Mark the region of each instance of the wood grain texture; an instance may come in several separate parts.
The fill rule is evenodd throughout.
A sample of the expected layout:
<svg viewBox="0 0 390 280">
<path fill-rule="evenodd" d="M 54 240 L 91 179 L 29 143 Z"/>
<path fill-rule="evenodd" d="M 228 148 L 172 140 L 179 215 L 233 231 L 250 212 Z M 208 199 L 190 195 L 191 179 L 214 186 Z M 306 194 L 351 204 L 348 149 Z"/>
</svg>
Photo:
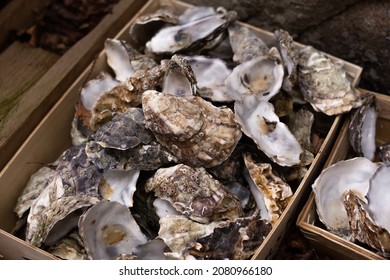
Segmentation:
<svg viewBox="0 0 390 280">
<path fill-rule="evenodd" d="M 105 39 L 114 36 L 132 17 L 145 3 L 145 0 L 122 0 L 114 6 L 112 13 L 107 15 L 95 28 L 70 49 L 32 86 L 18 99 L 18 103 L 14 108 L 7 116 L 7 120 L 3 124 L 0 133 L 0 170 L 2 169 L 33 129 L 72 83 L 95 57 L 98 52 L 103 49 Z"/>
</svg>

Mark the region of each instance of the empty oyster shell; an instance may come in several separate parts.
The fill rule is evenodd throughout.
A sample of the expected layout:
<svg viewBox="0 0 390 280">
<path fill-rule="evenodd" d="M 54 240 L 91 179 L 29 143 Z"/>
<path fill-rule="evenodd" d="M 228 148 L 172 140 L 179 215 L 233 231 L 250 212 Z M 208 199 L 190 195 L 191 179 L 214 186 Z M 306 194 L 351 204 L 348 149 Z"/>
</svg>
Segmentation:
<svg viewBox="0 0 390 280">
<path fill-rule="evenodd" d="M 87 255 L 82 241 L 80 236 L 77 230 L 72 232 L 52 246 L 51 246 L 46 250 L 55 256 L 65 260 L 83 260 L 87 259 Z"/>
<path fill-rule="evenodd" d="M 254 196 L 258 209 L 260 209 L 260 215 L 261 219 L 269 221 L 273 226 L 276 223 L 291 199 L 293 193 L 290 186 L 279 177 L 273 173 L 271 165 L 267 163 L 254 163 L 250 154 L 246 154 L 244 157 L 245 164 L 247 169 L 245 173 L 248 182 L 253 196 Z"/>
<path fill-rule="evenodd" d="M 201 18 L 182 25 L 167 27 L 160 30 L 151 40 L 146 43 L 146 53 L 157 54 L 166 54 L 171 55 L 180 52 L 188 52 L 197 51 L 203 48 L 210 48 L 220 42 L 215 40 L 216 38 L 220 39 L 222 33 L 232 21 L 236 19 L 236 12 L 232 11 L 227 12 L 224 10 L 220 9 L 217 14 Z"/>
<path fill-rule="evenodd" d="M 242 63 L 253 59 L 257 57 L 265 54 L 269 52 L 269 47 L 265 43 L 253 30 L 246 26 L 241 24 L 234 23 L 228 26 L 229 40 L 230 44 L 234 54 L 232 60 L 238 63 Z"/>
<path fill-rule="evenodd" d="M 253 96 L 247 96 L 235 102 L 235 113 L 237 122 L 241 125 L 242 131 L 248 136 L 254 140 L 259 149 L 265 153 L 271 160 L 282 166 L 291 166 L 299 164 L 304 165 L 310 164 L 313 159 L 313 155 L 303 150 L 296 139 L 285 124 L 279 121 L 279 117 L 275 114 L 273 105 L 270 103 L 262 100 L 258 100 Z"/>
<path fill-rule="evenodd" d="M 117 202 L 111 202 L 104 200 L 90 208 L 80 217 L 79 224 L 79 230 L 89 258 L 92 259 L 112 259 L 121 254 L 131 254 L 136 246 L 146 243 L 147 239 L 138 226 L 127 207 Z"/>
<path fill-rule="evenodd" d="M 190 7 L 185 10 L 179 17 L 179 24 L 182 25 L 191 22 L 210 16 L 215 15 L 216 13 L 215 9 L 213 7 L 203 6 L 193 6 L 195 7 Z"/>
<path fill-rule="evenodd" d="M 185 56 L 184 58 L 186 59 L 194 72 L 197 82 L 197 95 L 212 101 L 223 102 L 227 102 L 234 101 L 227 91 L 225 84 L 226 78 L 231 74 L 231 70 L 229 69 L 224 61 L 218 58 L 211 58 L 204 56 Z"/>
<path fill-rule="evenodd" d="M 347 74 L 343 68 L 343 65 L 338 62 L 334 62 L 322 53 L 316 50 L 312 46 L 307 46 L 300 50 L 299 61 L 298 75 L 300 87 L 306 101 L 308 101 L 316 111 L 322 112 L 328 115 L 334 115 L 348 112 L 353 108 L 361 106 L 360 94 L 358 90 L 352 87 L 351 83 L 348 79 Z"/>
<path fill-rule="evenodd" d="M 252 59 L 242 63 L 235 67 L 230 75 L 226 80 L 225 83 L 228 90 L 234 100 L 239 100 L 244 95 L 253 95 L 257 96 L 259 100 L 267 101 L 279 92 L 282 85 L 284 74 L 284 69 L 279 51 L 274 46 L 266 54 L 258 56 Z"/>
<path fill-rule="evenodd" d="M 199 259 L 229 259 L 240 260 L 249 259 L 255 252 L 262 243 L 271 230 L 272 227 L 270 223 L 260 218 L 258 211 L 249 217 L 239 218 L 222 227 L 216 227 L 213 232 L 213 233 L 187 245 L 189 253 Z"/>
<path fill-rule="evenodd" d="M 148 192 L 153 191 L 157 197 L 169 201 L 176 210 L 193 220 L 202 223 L 209 223 L 213 221 L 219 221 L 239 217 L 243 215 L 239 200 L 220 183 L 207 173 L 204 168 L 192 168 L 183 164 L 179 164 L 172 167 L 159 169 L 152 178 L 148 179 L 145 185 L 145 190 Z"/>
<path fill-rule="evenodd" d="M 349 126 L 349 140 L 351 145 L 355 152 L 359 156 L 363 156 L 372 161 L 374 160 L 376 149 L 376 145 L 375 141 L 376 137 L 376 128 L 377 114 L 375 102 L 375 97 L 372 93 L 364 97 L 363 104 L 353 112 Z"/>
<path fill-rule="evenodd" d="M 314 193 L 318 216 L 322 223 L 326 226 L 328 230 L 342 237 L 350 239 L 351 235 L 349 228 L 348 216 L 343 203 L 344 195 L 347 190 L 351 190 L 361 199 L 365 200 L 365 196 L 369 188 L 369 180 L 375 172 L 381 165 L 378 163 L 374 163 L 363 157 L 355 157 L 355 158 L 341 161 L 324 169 L 314 182 L 312 188 Z"/>
<path fill-rule="evenodd" d="M 142 103 L 145 117 L 145 126 L 152 131 L 160 144 L 168 149 L 179 161 L 192 166 L 202 166 L 206 168 L 215 166 L 220 164 L 230 156 L 241 137 L 241 132 L 238 125 L 235 121 L 233 112 L 227 108 L 219 108 L 197 96 L 185 98 L 150 90 L 143 93 Z"/>
</svg>

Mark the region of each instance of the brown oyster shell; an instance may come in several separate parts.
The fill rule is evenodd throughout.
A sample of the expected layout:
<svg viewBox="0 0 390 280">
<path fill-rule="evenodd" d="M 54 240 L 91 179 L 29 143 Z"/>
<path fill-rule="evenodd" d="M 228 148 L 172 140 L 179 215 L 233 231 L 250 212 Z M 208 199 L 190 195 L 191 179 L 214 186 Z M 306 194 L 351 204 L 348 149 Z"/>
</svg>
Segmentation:
<svg viewBox="0 0 390 280">
<path fill-rule="evenodd" d="M 292 197 L 293 193 L 290 186 L 279 177 L 275 175 L 270 164 L 266 163 L 255 163 L 250 154 L 246 154 L 244 157 L 245 164 L 247 169 L 246 176 L 257 205 L 260 210 L 261 218 L 267 220 L 273 225 L 275 224 L 287 206 Z"/>
<path fill-rule="evenodd" d="M 210 103 L 197 96 L 185 98 L 157 92 L 158 91 L 146 91 L 143 95 L 142 103 L 145 116 L 145 124 L 155 135 L 159 143 L 168 149 L 179 161 L 192 166 L 201 166 L 207 168 L 219 165 L 229 157 L 235 148 L 241 136 L 241 132 L 238 125 L 234 119 L 234 114 L 229 108 L 217 108 Z"/>
<path fill-rule="evenodd" d="M 239 218 L 231 222 L 226 226 L 215 228 L 212 234 L 209 235 L 187 245 L 189 253 L 199 259 L 225 259 L 240 260 L 249 259 L 255 252 L 262 243 L 271 230 L 272 227 L 270 223 L 260 218 L 259 213 L 258 212 L 251 216 L 252 217 Z"/>
<path fill-rule="evenodd" d="M 161 85 L 166 70 L 166 66 L 163 62 L 162 64 L 146 70 L 140 70 L 128 79 L 101 96 L 97 101 L 93 108 L 90 123 L 90 127 L 94 132 L 101 125 L 111 119 L 116 112 L 125 112 L 128 108 L 137 106 L 141 104 L 142 94 L 145 90 L 154 89 L 159 85 Z"/>
<path fill-rule="evenodd" d="M 87 255 L 83 243 L 77 230 L 72 232 L 68 235 L 53 245 L 48 248 L 47 251 L 55 256 L 65 260 L 83 260 L 87 259 Z"/>
<path fill-rule="evenodd" d="M 349 190 L 345 194 L 343 202 L 348 216 L 350 229 L 352 233 L 353 238 L 362 242 L 377 250 L 382 254 L 386 254 L 387 251 L 387 256 L 390 256 L 390 233 L 384 228 L 376 224 L 370 214 L 367 208 L 367 204 L 356 195 L 353 191 Z"/>
<path fill-rule="evenodd" d="M 299 109 L 301 110 L 291 112 L 287 124 L 293 134 L 303 149 L 313 153 L 314 152 L 311 141 L 311 134 L 312 126 L 314 122 L 314 115 L 309 110 L 303 109 Z"/>
<path fill-rule="evenodd" d="M 222 186 L 223 185 L 206 172 L 204 168 L 192 168 L 182 163 L 172 167 L 159 169 L 152 178 L 148 179 L 145 185 L 145 190 L 148 192 L 153 191 L 157 197 L 169 201 L 176 210 L 193 220 L 202 223 L 209 223 L 213 221 L 220 221 L 242 216 L 243 214 L 239 199 Z"/>
</svg>

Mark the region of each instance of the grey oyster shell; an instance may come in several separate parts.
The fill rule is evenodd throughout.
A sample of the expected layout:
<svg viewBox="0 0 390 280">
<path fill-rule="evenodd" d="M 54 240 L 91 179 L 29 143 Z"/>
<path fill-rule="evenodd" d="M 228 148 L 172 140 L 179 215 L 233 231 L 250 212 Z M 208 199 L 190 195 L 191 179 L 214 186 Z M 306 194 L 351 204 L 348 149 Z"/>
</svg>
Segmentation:
<svg viewBox="0 0 390 280">
<path fill-rule="evenodd" d="M 88 142 L 86 145 L 86 151 L 90 160 L 98 167 L 101 169 L 109 169 L 121 171 L 134 170 L 134 169 L 141 170 L 154 170 L 169 163 L 177 163 L 177 158 L 160 144 L 155 141 L 151 141 L 150 143 L 136 146 L 136 147 L 126 150 L 122 150 L 107 148 L 103 148 L 95 142 Z"/>
<path fill-rule="evenodd" d="M 260 218 L 258 210 L 251 217 L 238 218 L 231 222 L 227 225 L 222 227 L 216 227 L 212 234 L 198 239 L 198 240 L 187 245 L 189 253 L 199 259 L 222 259 L 243 260 L 248 259 L 253 255 L 269 233 L 271 231 L 272 227 L 270 223 Z"/>
<path fill-rule="evenodd" d="M 235 121 L 233 112 L 228 108 L 219 108 L 197 96 L 185 98 L 150 90 L 144 92 L 142 102 L 145 118 L 145 126 L 152 131 L 160 144 L 165 147 L 181 162 L 193 166 L 202 166 L 207 168 L 219 165 L 229 157 L 233 151 L 241 137 L 241 132 L 238 125 Z"/>
<path fill-rule="evenodd" d="M 220 221 L 242 216 L 243 214 L 239 199 L 229 191 L 220 183 L 207 173 L 204 168 L 192 168 L 183 164 L 179 164 L 172 167 L 166 168 L 161 168 L 145 183 L 145 190 L 148 192 L 153 191 L 156 197 L 169 201 L 176 210 L 193 220 L 202 223 L 209 223 L 215 221 Z"/>
<path fill-rule="evenodd" d="M 117 202 L 111 202 L 103 200 L 89 209 L 80 217 L 79 224 L 79 231 L 86 249 L 89 258 L 94 260 L 101 259 L 113 259 L 122 254 L 132 254 L 135 247 L 147 242 L 147 238 L 141 231 L 127 207 Z"/>
<path fill-rule="evenodd" d="M 348 112 L 352 109 L 361 106 L 360 92 L 354 88 L 353 88 L 342 65 L 338 62 L 334 62 L 322 53 L 310 46 L 302 48 L 299 55 L 299 61 L 298 76 L 300 88 L 304 96 L 304 99 L 309 102 L 316 111 L 322 112 L 328 115 L 334 115 Z"/>
<path fill-rule="evenodd" d="M 43 190 L 53 181 L 53 177 L 57 175 L 57 172 L 50 167 L 44 166 L 39 169 L 38 171 L 31 176 L 26 186 L 23 190 L 18 199 L 14 211 L 20 219 L 26 211 L 29 210 L 34 200 L 39 197 Z"/>
<path fill-rule="evenodd" d="M 238 63 L 242 63 L 253 59 L 264 54 L 268 53 L 269 48 L 263 40 L 250 28 L 246 26 L 241 24 L 233 23 L 228 28 L 229 39 L 232 50 L 234 54 L 233 57 L 233 61 Z"/>
<path fill-rule="evenodd" d="M 162 91 L 170 94 L 183 97 L 195 95 L 196 91 L 196 85 L 197 81 L 194 73 L 191 67 L 186 59 L 178 55 L 173 55 L 171 59 L 168 63 L 167 69 L 164 78 L 163 88 Z"/>
<path fill-rule="evenodd" d="M 145 52 L 147 53 L 159 55 L 171 55 L 175 53 L 194 52 L 204 49 L 212 48 L 214 46 L 218 43 L 222 33 L 232 21 L 236 20 L 236 12 L 232 11 L 227 12 L 224 10 L 220 9 L 217 14 L 201 18 L 182 25 L 167 27 L 160 30 L 151 40 L 147 42 Z"/>
<path fill-rule="evenodd" d="M 378 115 L 377 113 L 375 101 L 375 95 L 369 94 L 364 96 L 363 103 L 360 107 L 353 111 L 351 115 L 351 120 L 349 126 L 349 140 L 352 147 L 355 153 L 359 156 L 363 156 L 372 161 L 374 160 L 376 149 L 376 123 Z"/>
<path fill-rule="evenodd" d="M 270 164 L 266 163 L 255 163 L 250 154 L 246 154 L 244 157 L 246 168 L 245 174 L 250 187 L 251 192 L 256 202 L 257 206 L 260 211 L 260 215 L 261 219 L 267 220 L 274 226 L 292 198 L 293 193 L 291 187 L 279 177 L 275 175 Z"/>
<path fill-rule="evenodd" d="M 213 7 L 203 6 L 194 6 L 186 9 L 179 17 L 179 24 L 182 25 L 191 22 L 195 21 L 202 18 L 214 15 L 217 13 Z"/>
<path fill-rule="evenodd" d="M 142 109 L 138 108 L 129 108 L 123 113 L 118 113 L 113 116 L 112 120 L 100 126 L 93 136 L 94 141 L 102 147 L 105 148 L 110 148 L 120 150 L 127 150 L 135 147 L 141 144 L 147 144 L 154 139 L 153 133 L 149 130 L 145 128 L 144 121 L 145 120 Z"/>
<path fill-rule="evenodd" d="M 382 162 L 386 164 L 386 165 L 390 165 L 390 143 L 389 143 L 379 146 L 379 156 Z"/>
<path fill-rule="evenodd" d="M 307 110 L 302 108 L 301 110 L 291 112 L 287 124 L 290 130 L 295 137 L 302 148 L 310 152 L 314 152 L 311 141 L 311 134 L 312 126 L 314 122 L 314 114 Z"/>
<path fill-rule="evenodd" d="M 238 100 L 242 97 L 248 95 L 253 95 L 262 100 L 267 101 L 269 100 L 279 92 L 282 85 L 284 74 L 284 69 L 279 51 L 274 47 L 269 50 L 269 52 L 242 63 L 235 67 L 229 77 L 225 80 L 225 84 L 230 94 L 234 100 Z"/>
</svg>

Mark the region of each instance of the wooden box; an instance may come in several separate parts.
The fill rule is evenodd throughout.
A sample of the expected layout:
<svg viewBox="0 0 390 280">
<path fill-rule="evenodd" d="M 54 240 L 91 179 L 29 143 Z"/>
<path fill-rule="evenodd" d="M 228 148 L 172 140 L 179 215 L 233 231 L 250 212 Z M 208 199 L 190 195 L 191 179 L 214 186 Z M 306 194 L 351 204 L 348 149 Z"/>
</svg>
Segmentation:
<svg viewBox="0 0 390 280">
<path fill-rule="evenodd" d="M 104 40 L 108 37 L 117 34 L 124 24 L 128 22 L 137 11 L 145 4 L 146 0 L 120 0 L 113 8 L 111 13 L 106 15 L 95 28 L 82 38 L 61 56 L 45 50 L 20 42 L 6 43 L 8 34 L 12 30 L 24 30 L 33 25 L 38 12 L 44 9 L 48 1 L 34 0 L 13 0 L 0 11 L 0 45 L 3 49 L 0 54 L 0 170 L 4 167 L 32 131 L 62 95 L 102 49 Z"/>
<path fill-rule="evenodd" d="M 348 241 L 327 231 L 324 225 L 319 221 L 316 209 L 314 195 L 312 192 L 309 198 L 297 219 L 297 225 L 319 254 L 334 259 L 381 259 L 383 258 L 372 251 L 356 244 Z M 376 136 L 376 144 L 379 145 L 390 142 L 390 97 L 380 94 L 375 94 L 377 103 L 378 113 Z M 341 160 L 347 159 L 351 153 L 352 149 L 349 142 L 349 119 L 343 125 L 330 155 L 323 168 L 325 168 Z M 364 89 L 363 92 L 368 93 Z"/>
<path fill-rule="evenodd" d="M 99 71 L 108 67 L 105 61 L 105 54 L 101 53 L 94 65 L 90 65 L 78 78 L 55 105 L 30 135 L 0 174 L 0 254 L 7 258 L 13 259 L 30 258 L 34 259 L 55 258 L 43 250 L 31 246 L 24 241 L 14 237 L 10 233 L 16 222 L 16 217 L 13 212 L 13 208 L 20 193 L 30 177 L 41 165 L 40 163 L 51 163 L 67 148 L 71 145 L 70 135 L 71 123 L 74 113 L 75 105 L 78 98 L 80 88 L 86 80 L 94 77 Z M 331 127 L 319 151 L 304 178 L 295 192 L 288 206 L 270 233 L 255 253 L 253 259 L 270 259 L 276 253 L 287 230 L 295 221 L 302 201 L 306 201 L 310 184 L 321 170 L 323 165 L 336 138 L 342 121 L 342 116 L 338 116 L 333 119 Z M 353 81 L 354 86 L 359 80 L 362 68 L 344 61 L 344 66 Z M 158 1 L 150 1 L 133 17 L 136 18 L 141 15 L 157 10 L 162 4 Z M 273 33 L 256 28 L 247 25 L 257 32 L 267 44 L 273 39 Z M 131 20 L 119 33 L 115 38 L 127 40 L 129 27 L 132 22 Z M 179 1 L 173 1 L 175 9 L 180 13 L 190 6 Z M 300 48 L 304 45 L 296 44 Z"/>
</svg>

